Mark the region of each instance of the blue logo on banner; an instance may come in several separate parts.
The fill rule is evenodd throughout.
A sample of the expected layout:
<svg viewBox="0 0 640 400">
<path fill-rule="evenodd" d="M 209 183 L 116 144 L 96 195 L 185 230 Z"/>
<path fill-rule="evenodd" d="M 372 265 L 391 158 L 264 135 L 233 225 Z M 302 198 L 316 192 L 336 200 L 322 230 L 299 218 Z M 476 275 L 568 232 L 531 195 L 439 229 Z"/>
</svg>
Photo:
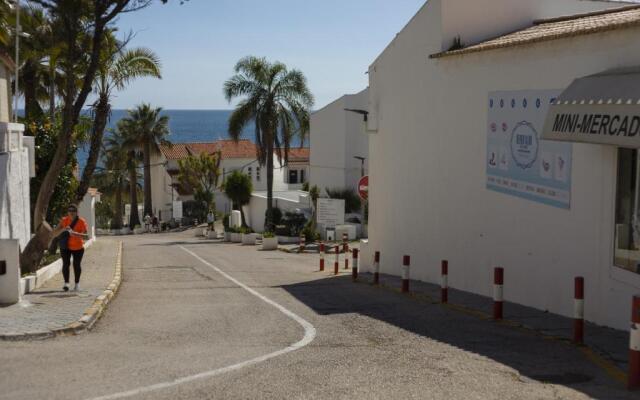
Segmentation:
<svg viewBox="0 0 640 400">
<path fill-rule="evenodd" d="M 517 166 L 525 170 L 532 167 L 536 160 L 538 155 L 539 145 L 538 135 L 537 132 L 531 123 L 524 121 L 517 124 L 513 130 L 511 135 L 511 139 L 510 143 L 512 156 Z"/>
</svg>

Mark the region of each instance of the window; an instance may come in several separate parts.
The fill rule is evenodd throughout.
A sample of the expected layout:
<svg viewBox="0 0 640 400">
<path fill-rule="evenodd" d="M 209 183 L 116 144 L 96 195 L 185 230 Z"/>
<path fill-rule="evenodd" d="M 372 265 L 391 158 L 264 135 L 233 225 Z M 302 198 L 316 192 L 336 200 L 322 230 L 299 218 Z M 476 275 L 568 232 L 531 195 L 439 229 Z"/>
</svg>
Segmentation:
<svg viewBox="0 0 640 400">
<path fill-rule="evenodd" d="M 640 273 L 640 211 L 639 196 L 640 182 L 638 150 L 619 148 L 618 153 L 618 163 L 616 197 L 614 253 L 614 265 L 636 273 Z"/>
<path fill-rule="evenodd" d="M 256 169 L 256 181 L 258 181 L 258 183 L 261 179 L 260 175 L 261 169 L 261 167 L 257 166 Z"/>
<path fill-rule="evenodd" d="M 306 170 L 302 169 L 300 171 L 300 183 L 304 183 L 306 182 L 305 175 L 305 171 Z"/>
<path fill-rule="evenodd" d="M 250 179 L 252 179 L 252 167 L 248 167 L 248 171 L 247 173 Z"/>
<path fill-rule="evenodd" d="M 298 171 L 296 170 L 289 170 L 289 184 L 297 184 L 298 182 Z"/>
</svg>

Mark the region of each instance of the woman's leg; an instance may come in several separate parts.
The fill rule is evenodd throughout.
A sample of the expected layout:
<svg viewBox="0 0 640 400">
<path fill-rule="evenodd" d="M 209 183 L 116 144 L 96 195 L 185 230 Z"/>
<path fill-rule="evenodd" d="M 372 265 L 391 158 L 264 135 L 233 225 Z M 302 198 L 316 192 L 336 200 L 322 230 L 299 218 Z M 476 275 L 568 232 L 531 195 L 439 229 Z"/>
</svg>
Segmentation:
<svg viewBox="0 0 640 400">
<path fill-rule="evenodd" d="M 60 249 L 60 252 L 62 260 L 62 271 L 65 284 L 69 284 L 70 272 L 70 264 L 71 252 L 67 249 Z"/>
<path fill-rule="evenodd" d="M 75 283 L 78 284 L 80 280 L 81 270 L 81 264 L 84 253 L 84 249 L 79 249 L 81 250 L 77 250 L 73 251 L 73 259 L 74 275 Z"/>
</svg>

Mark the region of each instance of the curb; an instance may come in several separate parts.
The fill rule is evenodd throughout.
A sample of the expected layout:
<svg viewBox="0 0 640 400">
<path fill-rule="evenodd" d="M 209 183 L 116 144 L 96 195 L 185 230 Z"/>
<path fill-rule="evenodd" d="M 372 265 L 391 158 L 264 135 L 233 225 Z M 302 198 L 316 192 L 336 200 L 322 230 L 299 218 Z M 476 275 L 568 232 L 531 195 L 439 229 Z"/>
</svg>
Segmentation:
<svg viewBox="0 0 640 400">
<path fill-rule="evenodd" d="M 627 380 L 627 373 L 621 369 L 606 358 L 585 345 L 574 345 L 569 338 L 549 335 L 515 321 L 504 319 L 496 322 L 506 327 L 517 329 L 536 335 L 545 340 L 557 341 L 575 348 L 583 354 L 588 360 L 601 369 L 611 378 L 619 383 L 626 384 Z M 356 281 L 358 283 L 364 284 L 400 294 L 404 295 L 413 299 L 424 301 L 434 305 L 439 305 L 455 311 L 475 317 L 484 320 L 493 321 L 493 317 L 489 314 L 463 305 L 447 303 L 444 304 L 427 294 L 410 292 L 410 293 L 402 293 L 400 289 L 383 283 L 376 285 L 371 284 L 370 282 Z"/>
<path fill-rule="evenodd" d="M 59 336 L 64 336 L 77 335 L 92 329 L 95 324 L 103 314 L 109 303 L 115 296 L 122 282 L 123 273 L 122 270 L 122 259 L 123 243 L 121 240 L 118 245 L 114 275 L 113 279 L 104 291 L 94 301 L 92 305 L 85 310 L 81 318 L 63 327 L 46 331 L 33 332 L 29 332 L 14 334 L 0 335 L 0 340 L 10 341 L 33 340 L 38 340 L 47 339 Z"/>
</svg>

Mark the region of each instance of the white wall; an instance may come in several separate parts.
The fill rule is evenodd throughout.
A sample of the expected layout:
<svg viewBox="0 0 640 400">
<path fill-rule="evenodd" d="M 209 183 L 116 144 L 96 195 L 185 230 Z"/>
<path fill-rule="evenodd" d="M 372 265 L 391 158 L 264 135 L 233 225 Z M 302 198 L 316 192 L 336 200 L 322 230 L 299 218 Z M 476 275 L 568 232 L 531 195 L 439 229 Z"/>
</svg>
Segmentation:
<svg viewBox="0 0 640 400">
<path fill-rule="evenodd" d="M 295 210 L 311 209 L 311 204 L 310 198 L 306 192 L 298 192 L 293 190 L 285 192 L 274 192 L 273 206 L 281 210 L 283 215 L 288 211 L 294 212 Z M 251 198 L 249 205 L 244 208 L 245 216 L 248 225 L 256 232 L 264 232 L 265 215 L 267 207 L 267 202 L 266 193 L 254 193 Z"/>
<path fill-rule="evenodd" d="M 357 94 L 343 96 L 325 107 L 313 113 L 311 117 L 310 136 L 310 170 L 309 179 L 310 185 L 317 185 L 323 193 L 325 188 L 341 188 L 350 187 L 355 189 L 360 176 L 361 162 L 352 157 L 357 156 L 368 157 L 368 137 L 365 133 L 365 127 L 362 115 L 345 111 L 344 108 L 367 110 L 368 106 L 368 91 L 366 89 Z M 365 164 L 365 172 L 368 168 L 368 159 Z"/>
<path fill-rule="evenodd" d="M 96 224 L 95 209 L 97 198 L 93 196 L 89 193 L 86 193 L 83 199 L 78 208 L 78 215 L 83 218 L 84 218 L 87 223 L 87 231 L 89 235 L 89 239 L 95 239 L 95 234 Z"/>
<path fill-rule="evenodd" d="M 628 325 L 631 296 L 640 290 L 640 276 L 612 266 L 616 160 L 615 147 L 573 144 L 572 204 L 570 210 L 558 209 L 485 189 L 485 162 L 488 93 L 495 90 L 564 89 L 575 78 L 599 72 L 610 68 L 640 64 L 640 32 L 638 28 L 434 60 L 426 57 L 441 50 L 440 0 L 430 0 L 370 68 L 371 104 L 375 105 L 377 133 L 370 135 L 371 156 L 369 238 L 372 251 L 382 251 L 382 272 L 399 274 L 402 254 L 412 255 L 412 278 L 439 282 L 440 259 L 449 259 L 449 282 L 452 287 L 489 296 L 492 292 L 492 267 L 499 265 L 505 267 L 505 296 L 507 300 L 570 316 L 573 312 L 572 293 L 574 276 L 583 275 L 586 282 L 586 319 L 624 330 Z M 573 2 L 577 11 L 583 11 L 588 2 Z M 445 29 L 445 33 L 462 30 L 464 24 Z M 455 4 L 457 0 L 442 0 L 447 4 Z"/>
<path fill-rule="evenodd" d="M 167 172 L 167 168 L 174 166 L 169 163 L 165 166 L 164 164 L 167 160 L 160 152 L 152 154 L 151 161 L 151 179 L 152 205 L 153 213 L 163 221 L 169 221 L 172 217 L 172 201 L 178 199 L 178 195 L 171 186 L 172 180 L 170 176 Z"/>
</svg>

